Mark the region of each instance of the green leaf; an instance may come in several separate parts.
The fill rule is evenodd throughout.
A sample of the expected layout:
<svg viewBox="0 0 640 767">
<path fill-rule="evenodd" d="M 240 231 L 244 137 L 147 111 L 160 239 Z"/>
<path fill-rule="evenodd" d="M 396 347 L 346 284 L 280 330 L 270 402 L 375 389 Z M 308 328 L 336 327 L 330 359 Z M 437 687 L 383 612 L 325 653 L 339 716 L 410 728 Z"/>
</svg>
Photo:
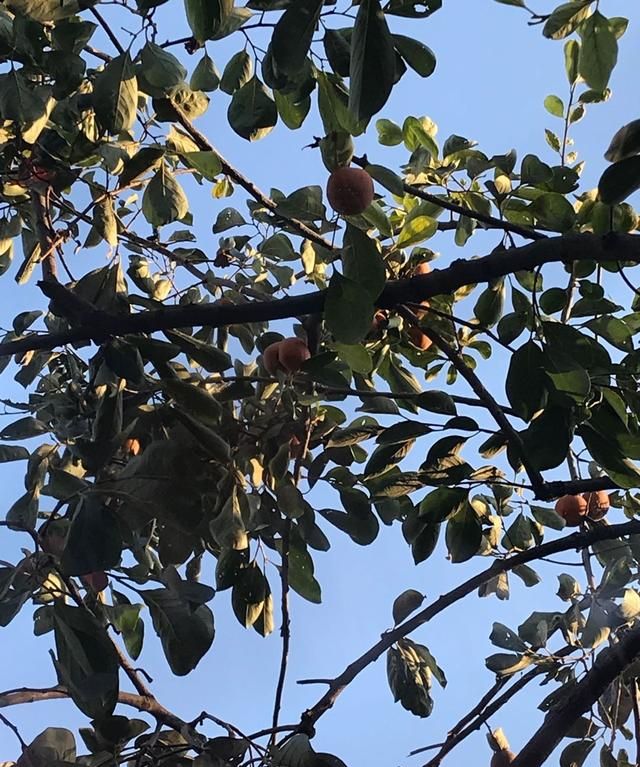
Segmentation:
<svg viewBox="0 0 640 767">
<path fill-rule="evenodd" d="M 640 118 L 625 125 L 616 132 L 604 156 L 610 162 L 617 162 L 640 153 Z"/>
<path fill-rule="evenodd" d="M 436 65 L 436 59 L 432 50 L 420 41 L 402 35 L 394 34 L 392 36 L 395 48 L 402 57 L 408 66 L 418 73 L 421 77 L 428 77 L 434 72 Z"/>
<path fill-rule="evenodd" d="M 581 24 L 579 30 L 582 41 L 580 49 L 579 62 L 579 73 L 588 85 L 594 90 L 603 91 L 607 86 L 612 72 L 617 61 L 618 51 L 617 39 L 610 27 L 609 20 L 596 10 L 585 22 Z"/>
<path fill-rule="evenodd" d="M 29 458 L 29 452 L 24 446 L 10 445 L 0 445 L 0 463 L 5 463 L 20 460 L 25 460 Z"/>
<path fill-rule="evenodd" d="M 386 280 L 386 272 L 384 263 L 376 241 L 370 238 L 367 234 L 357 227 L 347 224 L 344 236 L 342 261 L 344 273 L 344 277 L 358 284 L 368 292 L 372 301 L 376 300 L 384 287 Z"/>
<path fill-rule="evenodd" d="M 220 74 L 212 58 L 205 52 L 203 56 L 194 69 L 189 82 L 191 88 L 197 91 L 212 92 L 218 89 L 220 85 Z"/>
<path fill-rule="evenodd" d="M 138 97 L 138 86 L 132 61 L 128 53 L 124 53 L 111 60 L 97 76 L 94 85 L 93 94 L 94 108 L 98 121 L 106 131 L 116 134 L 130 131 L 135 121 Z"/>
<path fill-rule="evenodd" d="M 510 404 L 519 417 L 526 421 L 530 421 L 534 414 L 544 407 L 547 397 L 545 370 L 546 358 L 542 350 L 533 341 L 529 341 L 514 352 L 511 358 L 505 386 L 507 396 Z"/>
<path fill-rule="evenodd" d="M 614 205 L 623 201 L 640 188 L 640 156 L 636 155 L 627 158 L 615 163 L 605 170 L 600 179 L 598 186 L 599 196 L 602 202 L 608 205 Z"/>
<path fill-rule="evenodd" d="M 164 155 L 164 149 L 156 146 L 142 147 L 135 155 L 125 161 L 122 171 L 118 179 L 118 186 L 122 188 L 130 185 L 141 177 L 147 172 L 157 167 Z"/>
<path fill-rule="evenodd" d="M 176 56 L 165 49 L 151 42 L 147 42 L 140 52 L 141 67 L 138 73 L 146 84 L 152 86 L 151 96 L 167 94 L 174 88 L 182 83 L 186 77 L 187 72 Z"/>
<path fill-rule="evenodd" d="M 370 292 L 360 284 L 335 273 L 330 280 L 325 302 L 325 319 L 328 329 L 337 341 L 347 344 L 354 344 L 362 340 L 370 331 L 375 308 Z"/>
<path fill-rule="evenodd" d="M 428 523 L 437 523 L 445 521 L 458 513 L 467 503 L 468 493 L 467 489 L 455 488 L 441 487 L 429 493 L 420 503 L 419 508 L 419 515 L 421 519 Z"/>
<path fill-rule="evenodd" d="M 118 680 L 119 663 L 115 648 L 105 629 L 89 611 L 83 607 L 73 607 L 57 601 L 54 606 L 54 632 L 57 657 L 55 663 L 60 683 L 66 686 L 73 701 L 80 710 L 90 718 L 99 719 L 112 714 L 117 702 L 119 689 Z"/>
<path fill-rule="evenodd" d="M 567 40 L 564 47 L 565 69 L 570 86 L 574 85 L 577 80 L 579 72 L 579 61 L 580 45 L 577 40 Z"/>
<path fill-rule="evenodd" d="M 311 107 L 311 99 L 307 96 L 300 101 L 296 101 L 294 96 L 275 90 L 274 97 L 278 113 L 284 124 L 291 130 L 296 130 L 301 127 L 309 112 Z"/>
<path fill-rule="evenodd" d="M 17 420 L 10 424 L 0 431 L 0 439 L 7 440 L 21 440 L 26 439 L 43 434 L 49 431 L 47 425 L 41 421 L 30 416 L 26 416 Z"/>
<path fill-rule="evenodd" d="M 222 164 L 216 152 L 212 151 L 199 151 L 197 152 L 188 152 L 183 154 L 183 157 L 189 166 L 193 168 L 205 178 L 212 182 L 218 174 L 222 171 Z"/>
<path fill-rule="evenodd" d="M 428 411 L 445 415 L 457 415 L 457 410 L 455 403 L 451 396 L 444 392 L 435 390 L 430 390 L 420 394 L 416 401 L 418 406 Z"/>
<path fill-rule="evenodd" d="M 547 111 L 552 115 L 556 117 L 562 118 L 564 115 L 564 105 L 562 101 L 558 96 L 554 95 L 548 95 L 544 101 L 544 105 Z"/>
<path fill-rule="evenodd" d="M 583 19 L 584 20 L 590 13 L 591 0 L 572 0 L 574 1 L 564 3 L 557 7 L 549 16 L 543 28 L 543 35 L 548 38 L 555 39 L 562 39 L 573 33 Z"/>
<path fill-rule="evenodd" d="M 310 48 L 323 5 L 323 0 L 297 0 L 287 8 L 278 21 L 273 31 L 271 45 L 274 67 L 276 71 L 294 77 L 302 68 Z"/>
<path fill-rule="evenodd" d="M 195 608 L 174 590 L 163 588 L 139 591 L 140 596 L 150 610 L 154 629 L 161 641 L 164 653 L 171 670 L 176 676 L 184 676 L 193 670 L 212 645 L 215 634 L 213 613 L 204 603 Z"/>
<path fill-rule="evenodd" d="M 405 619 L 419 608 L 424 601 L 425 595 L 414 589 L 407 589 L 394 600 L 392 611 L 393 620 L 395 625 L 402 623 Z"/>
<path fill-rule="evenodd" d="M 156 227 L 165 225 L 181 219 L 188 213 L 189 207 L 188 200 L 182 188 L 167 166 L 163 164 L 146 187 L 142 202 L 142 210 L 146 219 L 151 225 Z"/>
<path fill-rule="evenodd" d="M 548 407 L 532 421 L 528 428 L 521 433 L 524 449 L 529 460 L 535 467 L 542 471 L 554 468 L 560 465 L 566 458 L 573 435 L 568 422 L 569 411 L 559 407 Z"/>
<path fill-rule="evenodd" d="M 388 119 L 380 119 L 376 121 L 376 129 L 378 133 L 378 139 L 379 143 L 385 146 L 396 146 L 402 143 L 403 139 L 402 130 L 399 125 Z"/>
<path fill-rule="evenodd" d="M 396 64 L 394 45 L 379 0 L 361 0 L 354 25 L 351 48 L 349 109 L 356 119 L 367 121 L 383 107 L 391 92 L 395 80 Z"/>
<path fill-rule="evenodd" d="M 314 576 L 314 570 L 313 561 L 304 544 L 297 536 L 292 536 L 289 549 L 289 583 L 292 589 L 306 600 L 317 604 L 321 603 L 321 588 Z M 276 543 L 278 550 L 282 551 L 282 543 L 279 539 Z"/>
<path fill-rule="evenodd" d="M 397 247 L 404 248 L 421 242 L 433 236 L 437 230 L 437 222 L 435 219 L 425 215 L 421 215 L 411 218 L 408 217 L 401 230 L 397 240 Z"/>
<path fill-rule="evenodd" d="M 200 43 L 213 38 L 220 29 L 222 24 L 232 11 L 233 7 L 233 0 L 185 0 L 185 6 L 187 21 L 193 33 L 194 38 Z"/>
<path fill-rule="evenodd" d="M 234 92 L 227 114 L 230 125 L 237 134 L 250 141 L 259 140 L 268 134 L 277 123 L 278 114 L 275 102 L 269 95 L 264 84 L 255 76 Z"/>
<path fill-rule="evenodd" d="M 74 576 L 83 575 L 112 568 L 119 564 L 123 545 L 118 526 L 118 521 L 115 513 L 94 496 L 87 496 L 82 498 L 74 516 L 69 532 L 61 561 L 61 567 L 66 574 Z"/>
<path fill-rule="evenodd" d="M 573 227 L 576 217 L 575 210 L 569 201 L 562 194 L 549 192 L 541 195 L 533 202 L 530 209 L 534 212 L 538 220 L 544 225 L 558 232 L 564 232 L 569 230 Z"/>
<path fill-rule="evenodd" d="M 240 571 L 233 585 L 231 598 L 233 611 L 240 624 L 245 628 L 251 628 L 263 612 L 269 586 L 267 580 L 255 561 Z"/>
<path fill-rule="evenodd" d="M 17 762 L 6 763 L 18 767 L 45 767 L 49 765 L 68 764 L 76 764 L 76 745 L 73 733 L 66 729 L 50 727 L 39 734 L 27 747 L 23 748 L 22 753 Z"/>
<path fill-rule="evenodd" d="M 506 291 L 504 279 L 500 278 L 483 291 L 478 299 L 474 308 L 474 313 L 481 324 L 486 326 L 491 327 L 497 323 L 501 316 L 503 311 Z"/>
<path fill-rule="evenodd" d="M 454 516 L 450 517 L 447 523 L 445 537 L 447 547 L 452 563 L 458 563 L 464 562 L 472 557 L 479 551 L 482 540 L 482 528 L 481 523 L 472 506 L 467 502 L 457 512 Z"/>
<path fill-rule="evenodd" d="M 232 95 L 244 85 L 250 81 L 253 75 L 253 61 L 246 51 L 242 50 L 232 56 L 225 67 L 220 84 L 220 89 L 227 94 Z"/>
<path fill-rule="evenodd" d="M 610 343 L 617 348 L 623 351 L 629 352 L 633 350 L 633 333 L 627 324 L 622 320 L 615 317 L 605 315 L 594 319 L 588 322 L 586 326 L 596 334 L 602 336 Z"/>
</svg>

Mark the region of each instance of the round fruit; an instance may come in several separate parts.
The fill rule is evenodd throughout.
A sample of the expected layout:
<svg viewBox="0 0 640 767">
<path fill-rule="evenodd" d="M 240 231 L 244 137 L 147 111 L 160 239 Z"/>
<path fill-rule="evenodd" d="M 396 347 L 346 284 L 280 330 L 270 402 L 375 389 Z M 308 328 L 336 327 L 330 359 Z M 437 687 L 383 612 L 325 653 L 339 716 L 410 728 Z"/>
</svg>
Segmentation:
<svg viewBox="0 0 640 767">
<path fill-rule="evenodd" d="M 328 201 L 336 212 L 343 215 L 357 215 L 365 211 L 373 201 L 374 193 L 373 182 L 370 175 L 362 169 L 349 167 L 340 167 L 333 171 L 329 178 L 326 189 Z"/>
<path fill-rule="evenodd" d="M 509 749 L 501 749 L 493 754 L 490 763 L 491 767 L 508 767 L 509 764 L 515 760 L 516 756 L 514 752 Z"/>
<path fill-rule="evenodd" d="M 413 271 L 413 276 L 415 276 L 429 273 L 431 272 L 431 268 L 428 262 L 422 262 L 417 265 Z"/>
<path fill-rule="evenodd" d="M 262 355 L 264 367 L 270 375 L 275 375 L 279 366 L 279 351 L 281 342 L 277 341 L 266 347 Z"/>
<path fill-rule="evenodd" d="M 587 501 L 582 495 L 564 495 L 556 503 L 555 508 L 556 512 L 565 520 L 567 526 L 579 526 L 586 515 L 587 511 Z"/>
<path fill-rule="evenodd" d="M 304 453 L 304 444 L 297 435 L 292 435 L 289 441 L 290 454 L 293 459 L 297 460 L 302 458 Z"/>
<path fill-rule="evenodd" d="M 311 355 L 305 342 L 297 337 L 290 337 L 279 342 L 278 355 L 278 361 L 287 373 L 294 373 L 299 371 L 305 361 L 309 359 Z"/>
<path fill-rule="evenodd" d="M 379 337 L 382 331 L 386 326 L 388 322 L 388 317 L 386 312 L 382 310 L 377 310 L 374 315 L 369 333 L 369 336 L 375 337 Z"/>
<path fill-rule="evenodd" d="M 598 492 L 584 493 L 583 496 L 587 502 L 587 516 L 591 519 L 597 521 L 603 519 L 610 507 L 610 501 L 608 493 L 605 491 L 596 491 Z"/>
<path fill-rule="evenodd" d="M 108 586 L 108 577 L 104 571 L 95 571 L 79 577 L 85 587 L 97 593 L 103 591 Z"/>
<path fill-rule="evenodd" d="M 408 335 L 411 342 L 420 349 L 424 351 L 430 348 L 432 344 L 432 340 L 416 326 L 411 326 L 408 331 Z"/>
<path fill-rule="evenodd" d="M 126 453 L 130 455 L 137 456 L 141 451 L 141 445 L 138 439 L 134 438 L 129 438 L 124 441 L 123 448 Z"/>
</svg>

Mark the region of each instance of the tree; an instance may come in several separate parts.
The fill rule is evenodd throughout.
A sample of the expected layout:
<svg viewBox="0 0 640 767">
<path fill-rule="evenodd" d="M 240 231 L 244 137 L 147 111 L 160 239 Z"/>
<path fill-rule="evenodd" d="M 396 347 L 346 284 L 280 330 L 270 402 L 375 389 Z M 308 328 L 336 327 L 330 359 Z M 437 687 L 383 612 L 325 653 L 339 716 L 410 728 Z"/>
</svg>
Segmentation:
<svg viewBox="0 0 640 767">
<path fill-rule="evenodd" d="M 315 726 L 366 668 L 384 657 L 392 697 L 418 718 L 432 714 L 432 682 L 446 686 L 446 671 L 412 633 L 469 594 L 508 599 L 510 572 L 532 588 L 541 580 L 533 566 L 558 552 L 581 551 L 585 585 L 558 566 L 558 606 L 552 613 L 537 609 L 516 629 L 493 623 L 490 689 L 427 755 L 432 767 L 534 681 L 547 683 L 543 723 L 516 757 L 499 728 L 488 737 L 496 765 L 539 766 L 567 736 L 559 763 L 581 765 L 595 748 L 604 766 L 630 763 L 626 750 L 614 748 L 616 733 L 640 740 L 640 703 L 636 678 L 640 653 L 639 522 L 640 399 L 637 394 L 639 301 L 632 270 L 640 261 L 639 217 L 628 200 L 640 186 L 640 120 L 614 127 L 597 189 L 585 189 L 569 132 L 594 104 L 606 101 L 627 19 L 605 16 L 605 3 L 573 0 L 539 16 L 518 0 L 499 0 L 564 48 L 569 99 L 549 95 L 544 105 L 563 127 L 545 137 L 557 160 L 551 166 L 534 154 L 487 155 L 472 141 L 455 134 L 439 145 L 432 120 L 408 115 L 401 124 L 377 117 L 401 77 L 430 77 L 436 56 L 419 38 L 422 21 L 440 9 L 441 0 L 337 0 L 184 0 L 126 0 L 116 4 L 70 0 L 7 0 L 0 11 L 1 200 L 1 272 L 9 271 L 19 237 L 18 284 L 37 279 L 43 309 L 21 311 L 0 343 L 1 366 L 25 391 L 24 401 L 3 400 L 17 418 L 0 430 L 0 461 L 26 462 L 23 493 L 0 522 L 12 555 L 0 566 L 0 626 L 31 608 L 35 633 L 54 646 L 55 685 L 0 692 L 0 708 L 65 697 L 92 722 L 79 733 L 50 726 L 28 745 L 6 711 L 0 719 L 18 738 L 18 766 L 101 765 L 340 767 L 342 759 L 314 748 Z M 301 680 L 327 687 L 292 726 L 281 723 L 295 600 L 322 601 L 313 565 L 339 534 L 364 547 L 375 541 L 382 523 L 403 536 L 417 565 L 445 545 L 452 565 L 470 561 L 477 573 L 431 602 L 411 588 L 392 604 L 393 626 L 333 678 Z M 216 645 L 212 597 L 227 590 L 239 624 L 281 645 L 279 674 L 262 730 L 252 734 L 207 712 L 193 722 L 160 701 L 136 659 L 156 634 L 171 674 L 187 676 Z M 228 95 L 227 125 L 248 142 L 264 138 L 278 122 L 302 135 L 317 110 L 324 135 L 308 139 L 332 174 L 331 203 L 345 215 L 333 215 L 319 186 L 265 193 L 218 151 L 195 124 L 218 88 Z M 439 232 L 461 247 L 481 232 L 493 242 L 485 256 L 446 261 L 424 245 Z M 354 141 L 375 126 L 381 147 L 401 147 L 406 157 L 400 173 L 356 152 Z M 213 234 L 222 236 L 214 254 L 193 221 L 194 199 L 212 194 L 217 203 Z M 488 391 L 485 368 L 504 366 L 504 391 Z M 238 48 L 219 73 L 212 54 L 238 39 Z M 110 256 L 107 266 L 87 267 L 92 247 Z M 176 15 L 186 19 L 190 34 L 175 39 Z M 608 523 L 610 506 L 629 521 Z"/>
</svg>

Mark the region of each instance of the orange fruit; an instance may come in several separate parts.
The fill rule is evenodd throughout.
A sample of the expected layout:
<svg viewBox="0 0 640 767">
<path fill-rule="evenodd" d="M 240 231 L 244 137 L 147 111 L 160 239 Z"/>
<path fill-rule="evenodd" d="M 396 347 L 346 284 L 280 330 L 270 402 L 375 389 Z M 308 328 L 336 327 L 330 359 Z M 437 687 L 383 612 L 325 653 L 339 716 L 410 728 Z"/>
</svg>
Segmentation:
<svg viewBox="0 0 640 767">
<path fill-rule="evenodd" d="M 262 355 L 264 367 L 270 375 L 275 375 L 279 365 L 279 360 L 278 358 L 281 341 L 277 341 L 266 347 Z"/>
<path fill-rule="evenodd" d="M 411 326 L 408 331 L 408 336 L 412 344 L 424 351 L 430 348 L 432 344 L 432 340 L 416 326 Z"/>
<path fill-rule="evenodd" d="M 92 590 L 97 593 L 103 591 L 108 586 L 108 577 L 104 571 L 97 571 L 80 576 L 80 580 L 87 589 Z"/>
<path fill-rule="evenodd" d="M 587 501 L 582 495 L 565 495 L 558 499 L 555 506 L 556 511 L 565 521 L 567 526 L 579 526 L 586 515 L 587 511 Z"/>
<path fill-rule="evenodd" d="M 278 359 L 279 363 L 286 372 L 291 374 L 299 371 L 305 361 L 311 357 L 307 344 L 303 340 L 296 337 L 289 337 L 279 342 L 278 351 Z"/>
<path fill-rule="evenodd" d="M 367 209 L 373 200 L 374 194 L 373 182 L 370 175 L 362 169 L 349 167 L 340 167 L 333 171 L 328 180 L 326 192 L 329 203 L 336 212 L 343 215 L 358 215 Z"/>
<path fill-rule="evenodd" d="M 129 438 L 124 441 L 123 447 L 124 451 L 130 455 L 137 456 L 141 451 L 141 445 L 138 439 L 134 438 Z"/>
<path fill-rule="evenodd" d="M 602 520 L 607 513 L 610 507 L 610 501 L 608 493 L 605 490 L 588 493 L 584 493 L 583 496 L 587 503 L 587 516 L 593 520 Z"/>
</svg>

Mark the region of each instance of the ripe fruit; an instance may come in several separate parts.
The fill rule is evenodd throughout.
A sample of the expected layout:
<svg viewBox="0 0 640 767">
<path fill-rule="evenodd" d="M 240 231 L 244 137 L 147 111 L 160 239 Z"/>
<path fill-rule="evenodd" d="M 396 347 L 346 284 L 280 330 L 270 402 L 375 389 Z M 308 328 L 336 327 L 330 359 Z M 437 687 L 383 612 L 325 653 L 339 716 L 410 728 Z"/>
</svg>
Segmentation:
<svg viewBox="0 0 640 767">
<path fill-rule="evenodd" d="M 587 512 L 587 501 L 582 495 L 564 495 L 556 502 L 555 509 L 560 516 L 564 518 L 567 526 L 579 526 Z"/>
<path fill-rule="evenodd" d="M 587 503 L 587 516 L 591 519 L 597 521 L 603 519 L 610 507 L 610 501 L 608 493 L 604 490 L 600 491 L 588 493 L 584 493 L 583 496 Z"/>
<path fill-rule="evenodd" d="M 270 375 L 275 375 L 279 365 L 278 355 L 281 342 L 277 341 L 266 347 L 262 355 L 264 367 Z"/>
<path fill-rule="evenodd" d="M 516 756 L 514 752 L 509 749 L 501 749 L 493 754 L 490 763 L 491 767 L 508 767 L 509 764 L 515 760 Z"/>
<path fill-rule="evenodd" d="M 108 577 L 104 571 L 95 571 L 82 576 L 80 576 L 80 580 L 87 589 L 92 590 L 97 593 L 103 591 L 108 586 Z"/>
<path fill-rule="evenodd" d="M 412 276 L 415 276 L 429 273 L 431 272 L 431 268 L 428 262 L 421 262 L 414 268 Z"/>
<path fill-rule="evenodd" d="M 329 178 L 326 191 L 328 200 L 334 210 L 338 213 L 344 215 L 358 215 L 367 209 L 373 200 L 374 194 L 373 181 L 367 172 L 359 168 L 341 167 L 333 171 Z"/>
<path fill-rule="evenodd" d="M 299 371 L 303 363 L 311 357 L 310 352 L 305 342 L 297 337 L 290 337 L 279 342 L 278 347 L 278 359 L 279 363 L 286 372 L 291 374 Z"/>
<path fill-rule="evenodd" d="M 130 455 L 137 456 L 141 451 L 141 445 L 138 439 L 134 438 L 129 438 L 125 440 L 123 445 L 123 449 L 126 453 Z"/>
<path fill-rule="evenodd" d="M 429 349 L 432 344 L 432 340 L 416 326 L 411 326 L 408 331 L 408 335 L 411 342 L 413 344 L 423 351 Z"/>
</svg>

